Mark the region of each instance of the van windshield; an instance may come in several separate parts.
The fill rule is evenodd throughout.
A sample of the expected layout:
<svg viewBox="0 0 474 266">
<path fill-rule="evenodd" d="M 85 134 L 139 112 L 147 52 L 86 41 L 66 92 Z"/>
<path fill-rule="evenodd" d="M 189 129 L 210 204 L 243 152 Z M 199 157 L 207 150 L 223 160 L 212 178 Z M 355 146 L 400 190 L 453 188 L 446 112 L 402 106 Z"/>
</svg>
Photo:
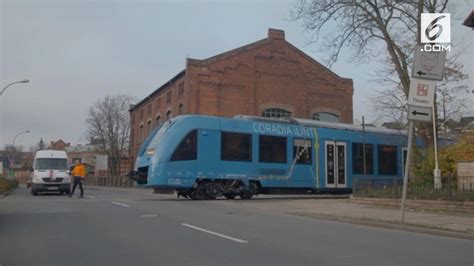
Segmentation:
<svg viewBox="0 0 474 266">
<path fill-rule="evenodd" d="M 66 170 L 68 169 L 67 164 L 67 159 L 57 158 L 40 158 L 36 159 L 36 165 L 35 169 L 38 170 Z"/>
</svg>

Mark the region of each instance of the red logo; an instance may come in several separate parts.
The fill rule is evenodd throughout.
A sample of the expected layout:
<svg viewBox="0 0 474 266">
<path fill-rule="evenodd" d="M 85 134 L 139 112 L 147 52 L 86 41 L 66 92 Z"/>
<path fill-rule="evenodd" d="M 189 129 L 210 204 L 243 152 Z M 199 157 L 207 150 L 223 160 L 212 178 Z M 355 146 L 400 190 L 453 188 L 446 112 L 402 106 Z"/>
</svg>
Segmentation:
<svg viewBox="0 0 474 266">
<path fill-rule="evenodd" d="M 424 96 L 424 97 L 428 96 L 428 87 L 429 89 L 428 85 L 421 84 L 417 84 L 417 90 L 416 95 L 419 96 Z"/>
</svg>

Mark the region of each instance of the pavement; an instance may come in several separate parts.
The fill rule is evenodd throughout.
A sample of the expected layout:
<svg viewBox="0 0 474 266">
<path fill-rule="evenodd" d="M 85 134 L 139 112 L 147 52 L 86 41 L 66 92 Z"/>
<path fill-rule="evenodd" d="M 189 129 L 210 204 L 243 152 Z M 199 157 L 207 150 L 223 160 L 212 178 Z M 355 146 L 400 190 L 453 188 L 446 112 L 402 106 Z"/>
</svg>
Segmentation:
<svg viewBox="0 0 474 266">
<path fill-rule="evenodd" d="M 100 188 L 85 187 L 85 198 L 81 199 L 55 195 L 31 196 L 26 188 L 21 187 L 0 201 L 0 265 L 243 265 L 445 265 L 474 265 L 474 241 L 444 236 L 371 227 L 316 218 L 301 214 L 313 209 L 312 205 L 317 205 L 320 211 L 338 207 L 347 212 L 346 199 L 262 197 L 247 201 L 234 200 L 197 201 L 178 199 L 172 195 L 156 195 L 147 190 Z"/>
<path fill-rule="evenodd" d="M 264 197 L 254 202 L 242 202 L 246 207 L 269 210 L 270 209 L 283 213 L 300 215 L 314 217 L 321 219 L 327 219 L 365 224 L 404 230 L 415 230 L 422 232 L 446 235 L 456 237 L 460 237 L 474 240 L 474 214 L 465 212 L 430 211 L 414 208 L 407 208 L 405 214 L 404 224 L 400 226 L 400 209 L 388 206 L 353 203 L 348 199 L 323 199 L 315 197 L 311 200 L 312 198 L 287 200 L 281 200 L 275 205 L 276 199 L 268 200 Z"/>
</svg>

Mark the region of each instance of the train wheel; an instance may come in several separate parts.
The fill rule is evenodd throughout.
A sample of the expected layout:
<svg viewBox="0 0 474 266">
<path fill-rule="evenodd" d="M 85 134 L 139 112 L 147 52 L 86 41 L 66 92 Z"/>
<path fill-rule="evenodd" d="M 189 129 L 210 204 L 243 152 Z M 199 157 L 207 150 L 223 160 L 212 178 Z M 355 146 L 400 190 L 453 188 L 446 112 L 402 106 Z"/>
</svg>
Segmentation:
<svg viewBox="0 0 474 266">
<path fill-rule="evenodd" d="M 253 196 L 253 195 L 250 190 L 247 189 L 243 191 L 240 194 L 240 198 L 243 200 L 247 200 L 252 198 Z"/>
<path fill-rule="evenodd" d="M 222 195 L 223 188 L 221 184 L 215 183 L 208 183 L 204 185 L 206 195 L 208 199 L 215 199 L 219 196 Z"/>
<path fill-rule="evenodd" d="M 229 200 L 233 200 L 236 196 L 236 194 L 232 193 L 225 193 L 223 194 L 225 198 Z"/>
<path fill-rule="evenodd" d="M 193 193 L 192 192 L 191 198 L 194 200 L 206 200 L 207 198 L 204 192 L 202 191 L 197 191 Z"/>
<path fill-rule="evenodd" d="M 191 199 L 196 200 L 203 200 L 207 199 L 207 194 L 206 196 L 205 189 L 202 187 L 204 186 L 199 185 L 195 190 L 190 193 L 190 195 Z"/>
</svg>

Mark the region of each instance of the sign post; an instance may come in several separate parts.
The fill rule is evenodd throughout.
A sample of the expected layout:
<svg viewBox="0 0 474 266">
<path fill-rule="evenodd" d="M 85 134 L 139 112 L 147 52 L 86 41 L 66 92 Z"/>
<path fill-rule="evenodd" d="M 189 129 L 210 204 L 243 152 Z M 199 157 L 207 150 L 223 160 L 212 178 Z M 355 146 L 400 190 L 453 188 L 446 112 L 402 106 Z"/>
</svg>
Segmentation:
<svg viewBox="0 0 474 266">
<path fill-rule="evenodd" d="M 433 52 L 422 51 L 424 46 L 416 46 L 415 52 L 412 73 L 412 77 L 417 78 L 423 79 L 438 80 L 442 80 L 446 58 L 446 51 Z"/>
<path fill-rule="evenodd" d="M 414 121 L 428 122 L 432 119 L 433 124 L 436 165 L 434 172 L 435 182 L 435 188 L 441 188 L 440 171 L 438 167 L 437 154 L 437 141 L 435 103 L 434 104 L 435 88 L 436 84 L 434 80 L 442 80 L 446 58 L 446 51 L 451 49 L 450 44 L 444 45 L 439 45 L 450 42 L 450 13 L 422 13 L 423 7 L 422 1 L 420 1 L 418 8 L 420 24 L 418 28 L 419 39 L 417 39 L 418 45 L 415 50 L 412 73 L 409 90 L 408 106 L 409 131 L 406 163 L 404 175 L 404 180 L 401 207 L 401 218 L 400 222 L 404 223 L 404 207 L 406 198 L 408 178 L 411 158 L 411 151 L 414 135 Z"/>
<path fill-rule="evenodd" d="M 400 222 L 404 223 L 404 208 L 406 199 L 408 178 L 409 172 L 414 134 L 414 121 L 427 122 L 433 122 L 434 138 L 436 165 L 434 172 L 435 182 L 435 188 L 441 188 L 440 172 L 438 168 L 437 154 L 436 123 L 434 103 L 436 84 L 436 80 L 442 79 L 446 53 L 435 52 L 422 52 L 419 45 L 415 53 L 414 64 L 410 83 L 408 99 L 408 109 L 409 131 L 407 153 L 406 163 L 404 175 L 401 205 L 401 217 Z"/>
<path fill-rule="evenodd" d="M 429 122 L 434 118 L 434 101 L 436 82 L 431 80 L 411 78 L 408 99 L 408 108 L 409 130 L 406 164 L 405 168 L 401 206 L 401 217 L 400 222 L 403 223 L 404 221 L 405 210 L 404 208 L 406 199 L 408 178 L 411 159 L 411 155 L 414 135 L 414 121 Z"/>
<path fill-rule="evenodd" d="M 434 142 L 434 146 L 435 164 L 435 168 L 433 173 L 434 177 L 434 183 L 435 189 L 441 189 L 442 187 L 441 176 L 441 172 L 439 168 L 437 150 L 437 133 L 436 120 L 434 115 L 433 118 L 433 126 Z M 433 113 L 435 112 L 435 108 L 434 103 L 432 107 Z"/>
<path fill-rule="evenodd" d="M 410 165 L 411 155 L 411 147 L 413 142 L 414 128 L 414 124 L 413 120 L 409 120 L 409 128 L 407 154 L 405 168 L 404 174 L 403 187 L 401 205 L 401 215 L 400 222 L 403 223 L 405 214 L 404 209 L 406 199 L 407 189 L 408 178 Z"/>
</svg>

